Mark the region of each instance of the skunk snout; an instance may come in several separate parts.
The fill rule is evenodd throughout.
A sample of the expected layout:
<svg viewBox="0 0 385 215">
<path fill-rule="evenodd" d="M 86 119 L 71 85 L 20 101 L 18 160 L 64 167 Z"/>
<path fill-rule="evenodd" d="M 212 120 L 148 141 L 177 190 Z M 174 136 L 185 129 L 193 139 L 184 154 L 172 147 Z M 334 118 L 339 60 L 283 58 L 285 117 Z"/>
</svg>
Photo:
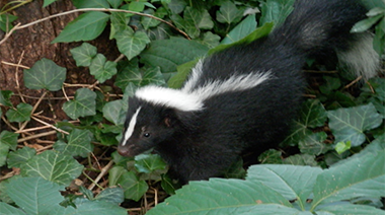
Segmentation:
<svg viewBox="0 0 385 215">
<path fill-rule="evenodd" d="M 133 157 L 131 148 L 133 147 L 123 146 L 120 144 L 119 143 L 118 149 L 119 150 L 117 150 L 119 154 L 125 157 Z M 133 146 L 132 144 L 131 146 Z"/>
</svg>

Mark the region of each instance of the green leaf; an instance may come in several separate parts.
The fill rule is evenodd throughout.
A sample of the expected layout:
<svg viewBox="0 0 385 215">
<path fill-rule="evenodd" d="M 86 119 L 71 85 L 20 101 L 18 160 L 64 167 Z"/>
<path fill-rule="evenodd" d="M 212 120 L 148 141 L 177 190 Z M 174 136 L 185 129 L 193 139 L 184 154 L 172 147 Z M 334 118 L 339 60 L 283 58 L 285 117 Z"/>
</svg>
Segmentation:
<svg viewBox="0 0 385 215">
<path fill-rule="evenodd" d="M 342 200 L 347 200 L 359 197 L 381 197 L 385 192 L 385 188 L 383 185 L 385 178 L 385 155 L 384 157 L 385 150 L 381 150 L 373 156 L 358 157 L 342 164 L 330 168 L 319 175 L 313 191 L 314 197 L 312 204 L 312 210 L 321 204 L 325 204 Z"/>
<path fill-rule="evenodd" d="M 207 53 L 208 49 L 207 47 L 194 41 L 190 41 L 186 39 L 173 37 L 166 40 L 157 40 L 151 43 L 150 47 L 141 53 L 141 62 L 145 63 L 154 67 L 160 67 L 163 73 L 175 72 L 177 67 L 177 66 L 203 56 Z"/>
<path fill-rule="evenodd" d="M 57 0 L 44 0 L 43 8 L 51 4 Z"/>
<path fill-rule="evenodd" d="M 139 180 L 139 179 L 135 174 L 134 172 L 125 172 L 120 177 L 118 182 L 124 190 L 124 194 L 125 198 L 130 199 L 137 201 L 141 199 L 141 198 L 148 189 L 148 184 L 143 180 Z"/>
<path fill-rule="evenodd" d="M 268 34 L 272 28 L 272 24 L 270 27 L 267 25 L 264 26 L 256 29 L 257 25 L 257 23 L 255 20 L 255 15 L 249 15 L 241 22 L 228 33 L 221 43 L 223 45 L 234 43 L 239 41 L 249 35 L 253 33 L 255 36 L 253 40 L 257 39 Z M 242 41 L 245 42 L 247 41 Z"/>
<path fill-rule="evenodd" d="M 23 148 L 13 152 L 9 152 L 8 158 L 7 160 L 8 168 L 13 168 L 11 167 L 20 168 L 22 164 L 26 163 L 30 159 L 36 154 L 36 150 L 32 148 L 28 147 L 23 147 Z"/>
<path fill-rule="evenodd" d="M 131 1 L 128 6 L 129 8 L 129 10 L 138 12 L 142 12 L 143 11 L 145 7 L 145 3 L 144 2 L 136 1 Z"/>
<path fill-rule="evenodd" d="M 291 214 L 287 212 L 299 211 L 298 210 L 289 208 L 292 207 L 287 200 L 277 192 L 258 182 L 252 181 L 247 181 L 236 179 L 219 179 L 213 178 L 208 181 L 192 181 L 187 185 L 176 191 L 176 195 L 169 197 L 165 201 L 149 211 L 146 215 L 199 214 L 251 214 L 250 211 L 256 215 L 261 214 L 270 214 L 266 211 L 272 212 L 271 214 Z"/>
<path fill-rule="evenodd" d="M 316 166 L 318 165 L 316 161 L 315 162 L 315 157 L 314 155 L 304 154 L 297 154 L 288 157 L 284 159 L 283 163 L 286 164 L 297 165 L 301 165 L 306 166 L 304 165 L 312 166 Z"/>
<path fill-rule="evenodd" d="M 339 154 L 340 154 L 350 149 L 351 149 L 351 141 L 346 141 L 348 142 L 338 142 L 335 147 L 336 152 Z"/>
<path fill-rule="evenodd" d="M 24 70 L 24 83 L 27 88 L 32 89 L 46 89 L 50 91 L 56 91 L 61 89 L 63 84 L 66 77 L 66 69 L 62 67 L 58 66 L 51 60 L 44 58 L 39 61 L 37 61 L 31 69 Z"/>
<path fill-rule="evenodd" d="M 109 180 L 109 185 L 110 187 L 119 185 L 118 184 L 120 179 L 124 173 L 129 172 L 125 168 L 121 166 L 116 165 L 110 169 L 109 172 L 108 178 Z M 116 160 L 113 161 L 117 164 L 119 164 L 119 162 L 116 162 Z M 122 156 L 118 155 L 120 158 L 124 158 Z M 123 162 L 124 164 L 127 162 Z M 124 161 L 126 161 L 125 158 Z M 131 159 L 133 159 L 132 157 Z"/>
<path fill-rule="evenodd" d="M 324 107 L 323 106 L 320 102 L 319 100 L 307 100 L 302 106 L 300 113 L 301 122 L 303 122 L 306 127 L 310 128 L 314 128 L 323 126 L 327 119 L 327 114 Z"/>
<path fill-rule="evenodd" d="M 74 58 L 78 67 L 82 66 L 87 67 L 91 65 L 92 59 L 96 56 L 97 52 L 97 48 L 94 46 L 88 43 L 84 42 L 81 46 L 71 49 L 70 51 Z"/>
<path fill-rule="evenodd" d="M 328 76 L 324 76 L 323 78 L 325 82 L 324 84 L 320 86 L 320 90 L 323 94 L 328 95 L 335 90 L 339 89 L 341 86 L 341 80 L 338 78 Z"/>
<path fill-rule="evenodd" d="M 97 54 L 95 58 L 93 58 L 91 64 L 89 68 L 90 69 L 90 73 L 95 76 L 96 79 L 101 83 L 103 83 L 117 73 L 117 69 L 116 68 L 117 64 L 116 62 L 108 61 L 107 60 L 105 56 L 101 54 Z"/>
<path fill-rule="evenodd" d="M 70 134 L 68 138 L 68 144 L 61 140 L 58 140 L 53 146 L 54 149 L 65 154 L 67 154 L 73 156 L 87 157 L 89 153 L 93 151 L 93 145 L 91 142 L 92 138 L 92 134 L 89 130 L 85 130 L 73 129 Z"/>
<path fill-rule="evenodd" d="M 17 140 L 19 134 L 18 134 L 4 130 L 0 134 L 0 145 L 5 145 L 9 146 L 9 148 L 15 151 L 18 143 Z"/>
<path fill-rule="evenodd" d="M 284 197 L 289 200 L 295 200 L 304 211 L 306 202 L 312 192 L 313 187 L 316 181 L 317 176 L 322 173 L 322 169 L 318 167 L 301 166 L 285 165 L 254 165 L 249 168 L 246 180 L 255 181 L 271 188 L 282 195 Z"/>
<path fill-rule="evenodd" d="M 137 86 L 139 86 L 142 79 L 142 77 L 141 73 L 139 69 L 138 61 L 135 57 L 133 60 L 124 65 L 119 64 L 118 67 L 118 71 L 115 83 L 114 84 L 123 90 L 131 83 Z"/>
<path fill-rule="evenodd" d="M 10 148 L 8 145 L 4 144 L 0 144 L 0 167 L 1 167 L 5 165 L 7 160 L 7 156 L 9 152 L 9 148 Z"/>
<path fill-rule="evenodd" d="M 324 132 L 317 132 L 319 133 L 314 133 L 305 137 L 305 138 L 300 140 L 299 143 L 299 148 L 302 153 L 305 153 L 313 155 L 317 155 L 323 154 L 328 151 L 332 149 L 333 147 L 324 143 L 324 142 L 327 138 L 327 134 Z"/>
<path fill-rule="evenodd" d="M 377 22 L 382 18 L 385 16 L 381 14 L 376 16 L 375 16 L 367 18 L 367 19 L 362 20 L 358 22 L 352 27 L 351 32 L 354 33 L 359 33 L 364 32 L 370 28 Z"/>
<path fill-rule="evenodd" d="M 133 32 L 133 30 L 128 25 L 130 19 L 126 13 L 118 12 L 112 12 L 110 16 L 111 26 L 111 30 L 109 38 L 111 39 L 116 38 L 116 34 L 121 33 L 122 33 L 125 31 L 127 31 L 132 34 Z"/>
<path fill-rule="evenodd" d="M 96 102 L 95 103 L 96 96 L 95 92 L 92 91 L 86 88 L 77 89 L 74 100 L 72 100 L 67 102 L 63 105 L 63 109 L 66 114 L 73 119 L 77 119 L 79 117 L 91 116 L 96 114 L 95 108 Z"/>
<path fill-rule="evenodd" d="M 109 3 L 113 8 L 117 8 L 122 4 L 123 0 L 107 0 Z"/>
<path fill-rule="evenodd" d="M 93 40 L 100 35 L 106 26 L 107 22 L 109 19 L 109 15 L 102 12 L 93 11 L 91 12 L 87 12 L 81 15 L 67 25 L 58 36 L 51 43 L 64 42 L 73 42 Z"/>
<path fill-rule="evenodd" d="M 381 116 L 377 113 L 376 109 L 373 104 L 368 104 L 350 108 L 341 108 L 337 110 L 328 111 L 329 122 L 329 126 L 332 132 L 335 137 L 335 142 L 340 142 L 351 141 L 352 147 L 358 146 L 362 144 L 365 140 L 365 134 L 362 132 L 372 129 L 376 128 L 381 125 L 382 121 Z"/>
<path fill-rule="evenodd" d="M 153 154 L 140 154 L 142 155 L 135 156 L 135 166 L 139 172 L 144 173 L 150 173 L 156 170 L 163 170 L 165 169 L 167 165 L 164 161 L 159 155 Z"/>
<path fill-rule="evenodd" d="M 5 32 L 9 32 L 14 26 L 11 23 L 15 21 L 18 17 L 10 14 L 0 14 L 0 29 Z"/>
<path fill-rule="evenodd" d="M 225 2 L 221 4 L 220 10 L 216 12 L 216 18 L 218 21 L 218 22 L 230 24 L 234 22 L 238 22 L 242 17 L 243 13 L 243 11 L 238 9 L 235 4 L 230 1 L 225 1 Z"/>
<path fill-rule="evenodd" d="M 282 164 L 282 152 L 278 150 L 274 149 L 269 149 L 258 156 L 258 161 L 262 164 Z"/>
<path fill-rule="evenodd" d="M 143 86 L 151 84 L 154 85 L 165 85 L 165 81 L 163 76 L 161 72 L 159 67 L 153 67 L 145 70 L 140 85 Z"/>
<path fill-rule="evenodd" d="M 107 188 L 101 191 L 95 198 L 95 200 L 103 201 L 105 202 L 109 202 L 117 205 L 121 204 L 124 200 L 124 194 L 123 189 L 119 187 L 114 187 L 116 188 Z"/>
<path fill-rule="evenodd" d="M 109 214 L 118 215 L 126 215 L 127 213 L 126 209 L 122 208 L 117 205 L 102 201 L 90 201 L 86 199 L 78 200 L 78 204 L 76 204 L 76 208 L 70 206 L 66 208 L 63 207 L 58 205 L 53 205 L 56 207 L 52 207 L 52 210 L 47 214 L 64 215 L 93 215 L 98 214 L 111 215 Z"/>
<path fill-rule="evenodd" d="M 212 29 L 214 26 L 214 24 L 208 11 L 204 9 L 199 9 L 201 10 L 191 7 L 186 7 L 184 11 L 184 17 L 185 21 L 193 26 L 198 29 L 207 29 L 205 30 Z"/>
<path fill-rule="evenodd" d="M 3 202 L 0 202 L 0 215 L 10 215 L 8 214 L 17 215 L 26 215 L 26 213 L 20 209 L 14 207 Z"/>
<path fill-rule="evenodd" d="M 286 18 L 293 10 L 294 9 L 293 4 L 295 0 L 268 0 L 270 1 L 263 2 L 261 6 L 261 13 L 262 15 L 260 19 L 260 24 L 264 25 L 263 24 L 272 22 L 277 26 L 278 26 L 282 23 L 283 23 Z"/>
<path fill-rule="evenodd" d="M 114 101 L 108 102 L 103 108 L 103 116 L 109 121 L 115 124 L 116 125 L 123 125 L 125 120 L 125 117 L 127 109 L 126 110 L 121 107 L 127 106 L 127 104 L 121 100 L 116 100 Z"/>
<path fill-rule="evenodd" d="M 109 4 L 108 4 L 107 0 L 86 0 L 88 1 L 80 0 L 72 0 L 73 3 L 76 8 L 109 8 Z"/>
<path fill-rule="evenodd" d="M 80 175 L 84 167 L 84 166 L 80 164 L 74 159 L 71 156 L 58 153 L 51 151 L 46 151 L 42 153 L 33 157 L 26 163 L 21 166 L 21 173 L 23 176 L 34 177 L 39 176 L 47 180 L 63 185 L 70 185 L 71 181 Z"/>
<path fill-rule="evenodd" d="M 13 94 L 13 92 L 8 90 L 0 90 L 0 104 L 1 104 L 8 107 L 12 107 L 12 102 L 11 104 L 10 98 Z"/>
<path fill-rule="evenodd" d="M 321 214 L 329 215 L 340 214 L 359 215 L 364 215 L 362 214 L 369 215 L 385 215 L 385 211 L 378 209 L 375 208 L 370 206 L 353 204 L 348 203 L 344 203 L 344 204 L 325 206 L 324 206 L 318 210 L 315 211 L 315 214 L 318 214 L 323 215 Z"/>
<path fill-rule="evenodd" d="M 25 178 L 20 178 L 10 181 L 6 186 L 7 190 L 6 191 L 13 201 L 22 209 L 28 214 L 49 214 L 50 206 L 57 204 L 64 200 L 59 191 L 64 191 L 65 187 L 49 181 L 44 180 L 43 178 L 37 177 L 29 177 Z"/>
<path fill-rule="evenodd" d="M 148 38 L 147 34 L 141 31 L 138 31 L 134 33 L 132 33 L 132 29 L 131 31 L 124 31 L 120 33 L 117 33 L 115 37 L 117 42 L 118 50 L 122 53 L 130 60 L 138 55 L 146 48 L 146 44 L 150 43 L 150 39 Z"/>
<path fill-rule="evenodd" d="M 177 69 L 178 73 L 173 76 L 169 79 L 168 83 L 168 87 L 177 89 L 182 87 L 187 78 L 190 73 L 192 68 L 194 68 L 194 67 L 199 60 L 200 59 L 195 59 L 197 60 L 194 60 L 178 66 Z"/>
<path fill-rule="evenodd" d="M 221 38 L 219 35 L 214 34 L 211 32 L 207 32 L 203 34 L 203 39 L 199 41 L 202 44 L 210 48 L 210 49 L 214 48 L 219 45 Z"/>
<path fill-rule="evenodd" d="M 18 104 L 16 109 L 9 109 L 6 113 L 6 115 L 9 121 L 12 122 L 22 122 L 29 121 L 32 111 L 33 107 L 29 104 L 23 103 L 19 103 L 21 104 Z"/>
</svg>

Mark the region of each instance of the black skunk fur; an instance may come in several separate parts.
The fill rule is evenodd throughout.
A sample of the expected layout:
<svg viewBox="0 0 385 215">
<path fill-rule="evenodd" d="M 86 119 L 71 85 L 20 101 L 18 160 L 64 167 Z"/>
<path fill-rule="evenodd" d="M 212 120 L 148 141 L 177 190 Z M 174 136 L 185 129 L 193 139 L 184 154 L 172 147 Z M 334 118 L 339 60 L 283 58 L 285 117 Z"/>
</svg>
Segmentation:
<svg viewBox="0 0 385 215">
<path fill-rule="evenodd" d="M 201 60 L 196 66 L 182 89 L 176 90 L 153 86 L 144 87 L 138 90 L 133 98 L 129 98 L 129 108 L 122 140 L 117 151 L 124 156 L 134 156 L 153 148 L 165 159 L 182 183 L 186 183 L 190 180 L 201 180 L 218 175 L 235 161 L 242 151 L 250 147 L 258 148 L 258 153 L 275 146 L 285 138 L 288 128 L 300 105 L 302 94 L 306 85 L 301 69 L 308 57 L 321 56 L 331 50 L 342 56 L 345 65 L 366 78 L 375 75 L 378 59 L 371 45 L 371 37 L 367 35 L 353 35 L 349 33 L 352 26 L 365 17 L 365 10 L 356 0 L 299 0 L 294 5 L 295 9 L 282 25 L 274 30 L 269 36 L 246 45 L 234 46 Z"/>
</svg>

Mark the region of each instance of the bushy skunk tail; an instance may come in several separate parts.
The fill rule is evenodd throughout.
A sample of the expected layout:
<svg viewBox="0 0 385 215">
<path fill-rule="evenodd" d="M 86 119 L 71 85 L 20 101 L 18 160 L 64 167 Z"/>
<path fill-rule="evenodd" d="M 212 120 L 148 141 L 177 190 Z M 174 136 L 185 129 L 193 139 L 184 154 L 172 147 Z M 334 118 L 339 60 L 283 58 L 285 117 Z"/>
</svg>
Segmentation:
<svg viewBox="0 0 385 215">
<path fill-rule="evenodd" d="M 287 43 L 296 44 L 297 48 L 311 56 L 319 56 L 326 55 L 331 50 L 335 50 L 341 64 L 357 75 L 361 75 L 365 78 L 369 78 L 375 76 L 379 68 L 380 63 L 380 59 L 378 55 L 372 47 L 372 37 L 369 33 L 357 34 L 350 33 L 352 26 L 357 22 L 365 18 L 366 9 L 360 4 L 358 0 L 297 0 L 294 5 L 295 9 L 288 17 L 283 25 L 275 30 L 271 36 L 277 38 L 285 37 Z"/>
</svg>

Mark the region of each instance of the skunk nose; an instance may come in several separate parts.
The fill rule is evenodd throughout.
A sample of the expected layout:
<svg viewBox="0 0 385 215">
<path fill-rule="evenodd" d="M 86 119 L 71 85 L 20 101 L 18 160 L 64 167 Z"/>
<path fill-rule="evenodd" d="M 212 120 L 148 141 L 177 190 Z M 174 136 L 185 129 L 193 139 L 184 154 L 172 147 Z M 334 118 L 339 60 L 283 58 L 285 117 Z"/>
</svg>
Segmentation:
<svg viewBox="0 0 385 215">
<path fill-rule="evenodd" d="M 121 147 L 119 146 L 117 151 L 118 151 L 119 154 L 126 157 L 129 156 L 130 152 L 129 154 L 129 151 L 127 147 Z"/>
</svg>

